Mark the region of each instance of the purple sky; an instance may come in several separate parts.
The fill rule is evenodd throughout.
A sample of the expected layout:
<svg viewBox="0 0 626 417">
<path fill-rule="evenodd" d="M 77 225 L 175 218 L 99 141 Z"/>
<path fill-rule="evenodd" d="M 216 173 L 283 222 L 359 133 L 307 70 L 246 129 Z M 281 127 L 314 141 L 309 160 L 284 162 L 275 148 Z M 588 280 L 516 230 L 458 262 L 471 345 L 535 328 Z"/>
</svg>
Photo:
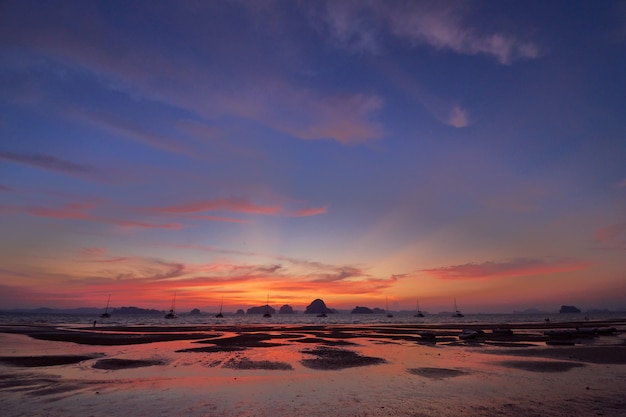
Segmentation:
<svg viewBox="0 0 626 417">
<path fill-rule="evenodd" d="M 417 299 L 424 311 L 450 310 L 455 297 L 464 312 L 503 312 L 534 307 L 552 310 L 569 303 L 584 308 L 626 309 L 626 3 L 618 1 L 274 1 L 2 1 L 0 16 L 0 308 L 100 306 L 112 293 L 111 304 L 166 309 L 175 291 L 180 308 L 214 309 L 224 297 L 224 305 L 234 309 L 264 304 L 269 291 L 272 305 L 289 304 L 301 310 L 314 298 L 323 298 L 330 307 L 349 308 L 359 305 L 413 309 Z"/>
</svg>

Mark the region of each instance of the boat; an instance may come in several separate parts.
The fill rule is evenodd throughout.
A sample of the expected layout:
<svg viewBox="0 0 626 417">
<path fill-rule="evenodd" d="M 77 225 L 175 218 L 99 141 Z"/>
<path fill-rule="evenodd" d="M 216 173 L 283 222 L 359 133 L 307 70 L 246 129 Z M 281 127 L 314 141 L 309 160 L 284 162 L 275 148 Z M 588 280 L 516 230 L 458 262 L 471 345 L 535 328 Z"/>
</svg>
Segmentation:
<svg viewBox="0 0 626 417">
<path fill-rule="evenodd" d="M 413 316 L 416 317 L 424 317 L 424 315 L 421 311 L 419 307 L 419 303 L 417 300 L 416 305 L 416 310 L 417 310 L 415 315 Z"/>
<path fill-rule="evenodd" d="M 176 292 L 172 301 L 171 308 L 168 313 L 163 317 L 166 319 L 174 319 L 178 317 L 175 312 L 174 309 L 175 302 L 176 296 Z"/>
<path fill-rule="evenodd" d="M 327 317 L 327 314 L 324 312 L 320 312 L 322 313 L 317 314 L 317 317 L 324 318 L 322 317 Z"/>
<path fill-rule="evenodd" d="M 266 310 L 264 314 L 263 315 L 264 318 L 268 318 L 272 317 L 272 316 L 269 309 L 269 294 L 268 292 L 266 306 Z"/>
<path fill-rule="evenodd" d="M 108 312 L 109 305 L 110 299 L 111 296 L 109 295 L 107 302 L 106 309 L 105 307 L 105 312 L 101 314 L 101 318 L 110 318 L 110 314 Z"/>
<path fill-rule="evenodd" d="M 223 302 L 223 298 L 222 296 L 221 305 L 220 303 L 220 308 L 219 312 L 214 316 L 217 318 L 222 318 L 224 317 L 222 312 Z"/>
<path fill-rule="evenodd" d="M 391 318 L 393 317 L 393 314 L 390 313 L 388 307 L 388 297 L 386 300 L 386 313 L 387 311 L 386 317 Z"/>
<path fill-rule="evenodd" d="M 452 317 L 464 317 L 464 316 L 459 310 L 457 306 L 456 299 L 454 301 L 454 314 L 453 312 Z"/>
</svg>

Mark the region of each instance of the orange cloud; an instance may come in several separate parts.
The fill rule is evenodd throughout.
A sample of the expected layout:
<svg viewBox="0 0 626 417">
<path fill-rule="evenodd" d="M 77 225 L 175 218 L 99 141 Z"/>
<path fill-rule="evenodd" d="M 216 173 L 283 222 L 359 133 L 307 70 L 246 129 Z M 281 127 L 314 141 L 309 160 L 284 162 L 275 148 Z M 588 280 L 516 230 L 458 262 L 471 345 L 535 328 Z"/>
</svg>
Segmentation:
<svg viewBox="0 0 626 417">
<path fill-rule="evenodd" d="M 245 213 L 271 215 L 279 213 L 282 209 L 278 206 L 264 206 L 254 204 L 242 199 L 219 199 L 217 200 L 205 200 L 171 206 L 157 207 L 147 208 L 146 211 L 156 212 L 166 214 L 180 214 L 180 215 L 205 212 L 210 211 L 228 211 Z"/>
<path fill-rule="evenodd" d="M 491 261 L 480 263 L 472 263 L 420 270 L 422 272 L 442 280 L 470 280 L 493 279 L 520 276 L 537 275 L 549 273 L 555 273 L 572 271 L 584 269 L 591 265 L 591 262 L 567 260 L 549 260 L 522 258 L 519 258 L 508 261 L 502 262 L 495 262 Z"/>
</svg>

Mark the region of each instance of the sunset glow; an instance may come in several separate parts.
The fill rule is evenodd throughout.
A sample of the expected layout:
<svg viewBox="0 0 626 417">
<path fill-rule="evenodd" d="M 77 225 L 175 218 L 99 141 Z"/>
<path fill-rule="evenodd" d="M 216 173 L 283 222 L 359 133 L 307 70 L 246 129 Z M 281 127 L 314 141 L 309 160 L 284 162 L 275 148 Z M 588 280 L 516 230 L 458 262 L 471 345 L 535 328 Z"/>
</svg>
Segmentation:
<svg viewBox="0 0 626 417">
<path fill-rule="evenodd" d="M 217 311 L 222 301 L 228 312 L 268 303 L 277 309 L 285 303 L 300 311 L 318 297 L 331 308 L 352 310 L 357 305 L 407 310 L 419 307 L 432 313 L 451 310 L 455 298 L 466 313 L 508 312 L 533 308 L 554 311 L 564 304 L 590 309 L 626 310 L 626 17 L 626 9 L 621 2 L 472 2 L 330 1 L 298 2 L 277 1 L 145 2 L 53 2 L 5 1 L 0 8 L 0 309 L 104 307 L 110 294 L 112 307 L 131 306 L 167 310 L 175 294 L 178 311 Z"/>
</svg>

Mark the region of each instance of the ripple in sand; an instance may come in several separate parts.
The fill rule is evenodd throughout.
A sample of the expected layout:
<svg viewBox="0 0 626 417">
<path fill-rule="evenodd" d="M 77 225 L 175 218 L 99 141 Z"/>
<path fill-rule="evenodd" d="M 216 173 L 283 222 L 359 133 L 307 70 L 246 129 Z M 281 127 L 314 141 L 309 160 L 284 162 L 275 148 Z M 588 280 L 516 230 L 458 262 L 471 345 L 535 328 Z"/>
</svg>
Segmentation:
<svg viewBox="0 0 626 417">
<path fill-rule="evenodd" d="M 311 359 L 304 359 L 300 361 L 303 366 L 313 369 L 326 370 L 335 370 L 347 368 L 380 364 L 387 362 L 381 358 L 364 356 L 349 350 L 320 347 L 315 349 L 310 349 L 301 351 L 302 353 L 319 356 L 317 358 Z"/>
<path fill-rule="evenodd" d="M 561 361 L 516 361 L 513 360 L 509 361 L 497 362 L 501 365 L 506 367 L 524 370 L 534 372 L 565 372 L 571 369 L 585 366 L 585 364 Z"/>
<path fill-rule="evenodd" d="M 467 372 L 453 369 L 424 367 L 422 368 L 411 368 L 407 370 L 409 373 L 433 379 L 442 379 L 446 378 L 455 377 L 468 374 Z"/>
<path fill-rule="evenodd" d="M 159 360 L 142 360 L 120 359 L 101 359 L 96 362 L 92 367 L 98 369 L 113 370 L 128 369 L 135 368 L 153 366 L 160 365 L 164 365 L 166 362 Z"/>
</svg>

